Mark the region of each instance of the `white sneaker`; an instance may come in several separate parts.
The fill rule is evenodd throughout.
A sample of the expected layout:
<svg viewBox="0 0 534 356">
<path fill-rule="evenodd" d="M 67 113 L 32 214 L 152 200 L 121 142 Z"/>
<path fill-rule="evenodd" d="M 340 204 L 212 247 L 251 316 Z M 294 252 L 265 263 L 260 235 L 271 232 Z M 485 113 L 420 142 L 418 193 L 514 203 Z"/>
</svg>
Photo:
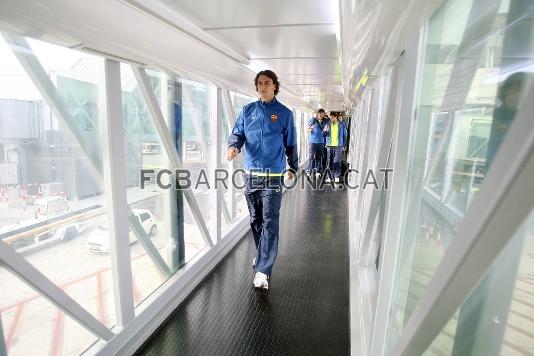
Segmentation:
<svg viewBox="0 0 534 356">
<path fill-rule="evenodd" d="M 318 173 L 315 173 L 316 178 L 317 177 L 320 177 L 321 175 L 321 174 L 317 172 Z"/>
<path fill-rule="evenodd" d="M 335 183 L 340 183 L 340 178 L 338 177 L 335 178 Z"/>
<path fill-rule="evenodd" d="M 330 183 L 331 181 L 330 177 L 329 179 L 328 177 L 325 181 L 325 183 Z"/>
<path fill-rule="evenodd" d="M 266 274 L 259 272 L 258 271 L 255 275 L 255 277 L 253 283 L 255 288 L 264 289 L 268 289 L 268 277 Z"/>
</svg>

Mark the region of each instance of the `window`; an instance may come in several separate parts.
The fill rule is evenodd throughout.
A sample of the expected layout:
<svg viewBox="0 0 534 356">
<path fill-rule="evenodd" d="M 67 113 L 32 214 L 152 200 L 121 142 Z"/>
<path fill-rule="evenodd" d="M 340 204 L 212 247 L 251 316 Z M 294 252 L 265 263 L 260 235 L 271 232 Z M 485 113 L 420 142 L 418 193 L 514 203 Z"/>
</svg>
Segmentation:
<svg viewBox="0 0 534 356">
<path fill-rule="evenodd" d="M 474 119 L 471 123 L 471 128 L 466 155 L 470 159 L 485 159 L 487 153 L 487 149 L 490 132 L 491 124 L 491 120 L 479 119 Z"/>
<path fill-rule="evenodd" d="M 528 2 L 502 0 L 450 0 L 445 2 L 429 21 L 424 38 L 416 104 L 417 118 L 411 133 L 411 145 L 414 149 L 409 158 L 408 184 L 404 200 L 399 254 L 388 333 L 389 353 L 398 339 L 456 233 L 479 190 L 485 176 L 491 173 L 491 163 L 497 153 L 532 82 L 532 64 L 534 60 L 534 30 L 531 19 L 534 9 Z M 449 347 L 454 340 L 449 337 Z"/>
<path fill-rule="evenodd" d="M 9 204 L 0 206 L 0 227 L 4 235 L 4 241 L 67 294 L 108 327 L 115 324 L 111 282 L 111 261 L 108 255 L 93 254 L 87 247 L 85 232 L 79 234 L 72 228 L 66 228 L 74 222 L 86 224 L 88 233 L 96 230 L 101 220 L 106 220 L 104 204 L 104 187 L 95 172 L 101 171 L 100 120 L 98 98 L 101 89 L 100 74 L 103 69 L 103 58 L 29 39 L 19 39 L 16 45 L 9 41 L 9 36 L 0 37 L 0 145 L 7 154 L 13 173 L 9 182 L 3 179 L 0 188 L 9 193 Z M 50 349 L 55 341 L 58 353 L 79 354 L 97 339 L 81 325 L 68 318 L 63 319 L 63 314 L 40 294 L 22 283 L 5 268 L 0 267 L 0 290 L 7 291 L 0 302 L 3 328 L 13 333 L 8 354 L 36 354 Z M 61 116 L 50 108 L 50 104 L 33 83 L 36 79 L 31 71 L 43 70 L 49 79 L 49 86 L 62 101 Z M 31 66 L 24 68 L 15 55 L 18 51 L 35 58 Z M 63 229 L 65 237 L 76 235 L 77 239 L 70 241 L 55 232 Z M 58 334 L 66 337 L 53 339 L 55 327 Z M 25 309 L 15 320 L 19 308 Z M 69 127 L 77 134 L 72 136 Z"/>
<path fill-rule="evenodd" d="M 534 254 L 534 215 L 531 211 L 530 217 L 526 220 L 505 249 L 500 254 L 489 271 L 469 297 L 458 310 L 429 347 L 423 355 L 500 355 L 504 356 L 518 354 L 529 355 L 534 353 L 534 336 L 531 331 L 534 330 L 534 322 L 531 317 L 533 309 L 531 301 L 534 290 L 532 279 L 534 272 L 532 261 Z"/>
<path fill-rule="evenodd" d="M 163 147 L 162 139 L 151 116 L 139 86 L 130 66 L 121 63 L 121 80 L 123 103 L 123 125 L 125 132 L 125 157 L 127 177 L 127 200 L 129 208 L 142 225 L 130 231 L 131 247 L 132 277 L 137 289 L 134 300 L 136 306 L 140 304 L 172 275 L 206 247 L 194 213 L 181 190 L 163 189 L 156 184 L 155 180 L 151 180 L 143 190 L 139 185 L 141 169 L 153 169 L 157 171 L 164 169 L 174 171 L 173 160 Z M 210 121 L 209 87 L 203 84 L 182 79 L 154 70 L 148 70 L 147 75 L 154 95 L 159 103 L 169 133 L 183 164 L 182 168 L 191 171 L 191 182 L 196 182 L 201 170 L 206 171 L 211 161 L 209 147 L 211 140 L 209 127 Z M 199 187 L 191 185 L 197 203 L 201 206 L 207 206 L 210 190 L 203 186 Z M 200 215 L 208 227 L 210 219 L 210 209 L 200 209 Z M 143 244 L 153 244 L 154 248 L 150 253 L 143 248 Z M 148 148 L 157 146 L 163 148 L 156 151 Z M 145 239 L 144 243 L 132 243 L 141 239 Z M 147 224 L 150 219 L 154 220 Z"/>
</svg>

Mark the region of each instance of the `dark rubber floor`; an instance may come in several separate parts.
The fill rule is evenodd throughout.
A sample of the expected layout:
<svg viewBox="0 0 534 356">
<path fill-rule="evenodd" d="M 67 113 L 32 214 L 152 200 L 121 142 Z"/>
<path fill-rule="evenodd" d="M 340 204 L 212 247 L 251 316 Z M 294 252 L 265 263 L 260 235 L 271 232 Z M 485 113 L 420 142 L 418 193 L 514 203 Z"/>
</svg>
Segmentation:
<svg viewBox="0 0 534 356">
<path fill-rule="evenodd" d="M 284 195 L 281 213 L 279 252 L 268 291 L 254 290 L 252 283 L 254 274 L 251 265 L 254 254 L 254 245 L 251 233 L 244 237 L 214 270 L 193 292 L 136 354 L 141 355 L 344 355 L 350 354 L 349 333 L 349 268 L 348 243 L 347 195 L 345 190 L 336 190 L 326 187 L 324 191 L 302 190 L 291 190 Z"/>
</svg>

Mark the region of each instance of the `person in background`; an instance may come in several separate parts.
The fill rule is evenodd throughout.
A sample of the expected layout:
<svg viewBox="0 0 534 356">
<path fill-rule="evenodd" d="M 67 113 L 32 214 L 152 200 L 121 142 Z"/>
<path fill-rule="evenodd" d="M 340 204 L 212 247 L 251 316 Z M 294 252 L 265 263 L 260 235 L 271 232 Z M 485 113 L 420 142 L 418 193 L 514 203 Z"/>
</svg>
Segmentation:
<svg viewBox="0 0 534 356">
<path fill-rule="evenodd" d="M 327 167 L 327 155 L 326 142 L 327 138 L 323 133 L 323 148 L 321 154 L 321 171 L 319 172 L 322 176 Z M 325 115 L 321 121 L 321 126 L 324 130 L 324 128 L 330 121 L 330 119 L 326 113 L 325 114 Z"/>
<path fill-rule="evenodd" d="M 322 166 L 322 156 L 324 148 L 324 144 L 325 140 L 322 133 L 323 127 L 324 127 L 322 121 L 325 115 L 324 109 L 319 109 L 314 117 L 310 118 L 307 123 L 307 130 L 309 134 L 309 140 L 308 144 L 309 154 L 309 158 L 308 165 L 306 171 L 307 177 L 315 173 L 316 176 L 319 176 L 323 169 Z"/>
<path fill-rule="evenodd" d="M 335 183 L 340 183 L 342 152 L 347 140 L 347 131 L 345 123 L 338 120 L 339 114 L 336 112 L 330 112 L 330 122 L 323 128 L 323 133 L 326 137 L 327 156 L 328 168 L 329 172 L 335 179 Z M 327 177 L 326 182 L 331 182 L 331 177 Z"/>
<path fill-rule="evenodd" d="M 268 69 L 257 73 L 254 82 L 256 89 L 260 96 L 260 100 L 246 105 L 240 112 L 228 141 L 227 160 L 233 160 L 244 146 L 245 150 L 246 187 L 245 191 L 247 203 L 250 215 L 250 222 L 256 249 L 256 256 L 253 261 L 255 276 L 253 282 L 254 287 L 262 289 L 268 289 L 273 266 L 278 253 L 279 227 L 279 214 L 281 205 L 283 176 L 286 171 L 286 156 L 289 169 L 286 174 L 290 180 L 294 177 L 298 168 L 298 156 L 295 124 L 292 111 L 277 101 L 276 96 L 279 91 L 280 83 L 276 74 Z"/>
</svg>

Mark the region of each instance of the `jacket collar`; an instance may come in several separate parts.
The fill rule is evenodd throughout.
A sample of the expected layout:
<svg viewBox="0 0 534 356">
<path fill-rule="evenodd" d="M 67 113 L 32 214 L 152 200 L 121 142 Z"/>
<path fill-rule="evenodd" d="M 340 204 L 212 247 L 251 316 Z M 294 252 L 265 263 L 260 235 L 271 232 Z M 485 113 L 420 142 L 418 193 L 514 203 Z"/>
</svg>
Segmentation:
<svg viewBox="0 0 534 356">
<path fill-rule="evenodd" d="M 267 108 L 271 107 L 277 102 L 276 95 L 271 101 L 267 103 L 259 99 L 259 103 L 261 107 Z"/>
</svg>

